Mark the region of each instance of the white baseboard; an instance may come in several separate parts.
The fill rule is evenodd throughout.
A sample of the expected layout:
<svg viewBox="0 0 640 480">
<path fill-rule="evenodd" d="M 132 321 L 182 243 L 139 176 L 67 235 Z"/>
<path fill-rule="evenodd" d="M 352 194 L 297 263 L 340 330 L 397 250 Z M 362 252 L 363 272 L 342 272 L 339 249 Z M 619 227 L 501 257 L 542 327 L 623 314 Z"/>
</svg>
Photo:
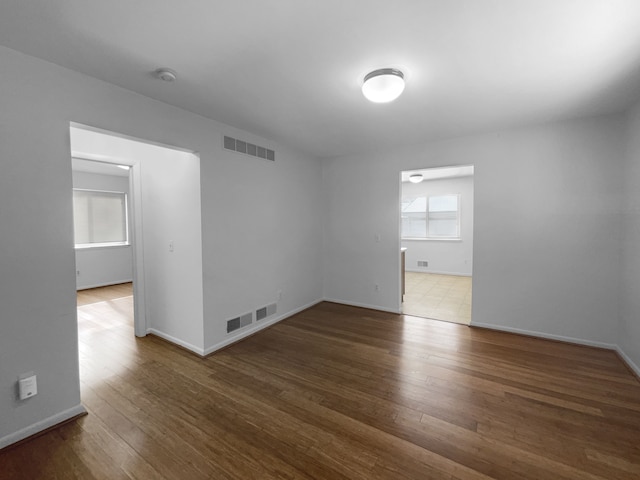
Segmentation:
<svg viewBox="0 0 640 480">
<path fill-rule="evenodd" d="M 468 277 L 472 277 L 472 274 L 470 273 L 453 272 L 445 271 L 432 270 L 423 268 L 424 269 L 410 268 L 405 268 L 405 272 L 422 273 L 437 274 L 444 275 L 459 276 Z"/>
<path fill-rule="evenodd" d="M 152 328 L 148 328 L 147 332 L 168 341 L 169 342 L 175 344 L 195 353 L 200 356 L 204 356 L 204 349 L 200 347 L 191 344 L 159 330 Z"/>
<path fill-rule="evenodd" d="M 95 284 L 87 285 L 77 286 L 76 290 L 79 291 L 89 289 L 102 287 L 121 284 L 126 283 L 131 283 L 134 281 L 131 279 L 123 279 L 125 280 L 112 281 L 104 283 Z"/>
<path fill-rule="evenodd" d="M 620 356 L 626 363 L 629 367 L 631 369 L 632 369 L 637 376 L 640 377 L 640 367 L 634 363 L 628 355 L 624 352 L 620 346 L 616 346 L 616 349 L 615 349 Z"/>
<path fill-rule="evenodd" d="M 80 404 L 58 413 L 1 438 L 0 439 L 0 449 L 4 448 L 12 444 L 25 439 L 68 420 L 76 416 L 86 413 L 85 408 Z"/>
<path fill-rule="evenodd" d="M 236 334 L 228 337 L 228 338 L 209 347 L 204 350 L 204 356 L 208 355 L 227 346 L 239 341 L 261 330 L 281 321 L 322 302 L 322 298 L 321 300 L 317 300 L 268 320 L 260 320 L 262 321 L 252 323 L 250 328 L 244 329 Z"/>
<path fill-rule="evenodd" d="M 499 325 L 475 322 L 472 321 L 470 326 L 483 328 L 511 333 L 547 339 L 582 345 L 595 347 L 613 350 L 617 350 L 617 345 L 607 343 L 557 335 L 548 334 L 541 332 L 502 326 Z"/>
<path fill-rule="evenodd" d="M 323 301 L 325 301 L 344 305 L 357 307 L 381 311 L 389 313 L 398 314 L 402 313 L 400 309 L 391 309 L 377 305 L 363 304 L 365 303 L 352 302 L 338 299 L 328 298 L 324 298 Z"/>
</svg>

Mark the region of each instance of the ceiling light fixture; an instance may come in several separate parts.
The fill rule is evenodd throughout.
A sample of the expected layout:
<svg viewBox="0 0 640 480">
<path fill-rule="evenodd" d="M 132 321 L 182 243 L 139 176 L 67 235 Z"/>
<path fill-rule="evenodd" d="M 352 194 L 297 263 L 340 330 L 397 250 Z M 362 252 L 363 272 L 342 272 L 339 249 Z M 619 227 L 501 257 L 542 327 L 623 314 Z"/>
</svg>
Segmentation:
<svg viewBox="0 0 640 480">
<path fill-rule="evenodd" d="M 177 73 L 173 70 L 168 68 L 158 68 L 155 72 L 156 77 L 162 80 L 167 82 L 171 82 L 175 81 L 177 77 Z"/>
<path fill-rule="evenodd" d="M 417 173 L 409 176 L 409 181 L 412 183 L 418 183 L 422 182 L 423 178 L 423 175 L 419 173 Z"/>
<path fill-rule="evenodd" d="M 377 103 L 385 103 L 390 102 L 398 98 L 403 91 L 405 86 L 404 78 L 404 74 L 399 70 L 391 68 L 386 68 L 373 71 L 366 75 L 362 87 L 362 91 L 365 97 L 372 102 Z"/>
</svg>

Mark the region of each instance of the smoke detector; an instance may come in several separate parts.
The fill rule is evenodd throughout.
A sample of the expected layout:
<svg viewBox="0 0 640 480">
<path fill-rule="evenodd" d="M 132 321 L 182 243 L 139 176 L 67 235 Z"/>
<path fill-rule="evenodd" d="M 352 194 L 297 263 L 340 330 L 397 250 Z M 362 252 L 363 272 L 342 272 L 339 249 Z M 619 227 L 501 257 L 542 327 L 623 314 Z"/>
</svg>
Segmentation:
<svg viewBox="0 0 640 480">
<path fill-rule="evenodd" d="M 158 68 L 155 72 L 155 76 L 160 79 L 166 82 L 171 82 L 175 81 L 177 77 L 177 73 L 173 70 L 168 68 Z"/>
</svg>

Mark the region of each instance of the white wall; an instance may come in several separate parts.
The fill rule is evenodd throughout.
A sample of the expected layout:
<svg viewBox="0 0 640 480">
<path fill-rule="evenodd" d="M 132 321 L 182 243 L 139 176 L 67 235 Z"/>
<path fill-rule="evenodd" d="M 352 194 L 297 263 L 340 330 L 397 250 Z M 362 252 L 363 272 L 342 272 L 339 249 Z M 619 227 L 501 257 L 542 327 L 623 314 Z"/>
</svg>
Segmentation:
<svg viewBox="0 0 640 480">
<path fill-rule="evenodd" d="M 629 113 L 628 121 L 626 161 L 624 171 L 624 185 L 625 197 L 623 205 L 623 223 L 620 298 L 620 320 L 618 332 L 618 344 L 625 359 L 632 365 L 636 372 L 640 375 L 640 294 L 640 253 L 640 187 L 640 122 L 640 102 Z"/>
<path fill-rule="evenodd" d="M 469 164 L 475 165 L 474 190 L 473 323 L 517 331 L 610 346 L 616 344 L 617 299 L 621 186 L 624 123 L 621 115 L 572 121 L 430 143 L 387 153 L 364 154 L 326 160 L 324 164 L 325 222 L 324 289 L 326 298 L 393 311 L 400 309 L 398 215 L 399 171 L 419 168 Z M 375 242 L 375 234 L 380 234 L 381 242 Z M 376 283 L 380 284 L 380 292 L 373 290 Z"/>
<path fill-rule="evenodd" d="M 121 246 L 75 249 L 77 279 L 76 286 L 78 290 L 133 281 L 132 280 L 132 258 L 131 246 Z M 123 192 L 127 194 L 130 204 L 129 191 L 129 177 L 93 173 L 77 171 L 73 171 L 73 188 Z"/>
<path fill-rule="evenodd" d="M 460 195 L 460 240 L 431 240 L 401 239 L 401 246 L 407 248 L 406 254 L 406 270 L 410 271 L 472 276 L 473 244 L 473 176 L 426 180 L 416 184 L 404 181 L 401 186 L 402 195 L 417 196 L 424 196 L 454 194 Z M 417 261 L 428 261 L 428 267 L 419 267 Z"/>
<path fill-rule="evenodd" d="M 321 247 L 320 162 L 281 145 L 268 144 L 276 149 L 276 163 L 224 151 L 221 146 L 223 133 L 251 139 L 250 135 L 222 124 L 0 46 L 2 107 L 0 111 L 0 159 L 3 169 L 0 181 L 0 448 L 82 411 L 79 387 L 72 210 L 72 182 L 69 123 L 74 122 L 196 152 L 200 155 L 203 295 L 204 299 L 205 349 L 232 338 L 223 331 L 227 316 L 250 311 L 277 297 L 278 288 L 283 290 L 282 300 L 278 304 L 278 315 L 286 315 L 322 298 Z M 18 374 L 31 371 L 38 375 L 38 395 L 22 403 L 14 399 Z M 176 237 L 176 250 L 183 243 Z"/>
</svg>

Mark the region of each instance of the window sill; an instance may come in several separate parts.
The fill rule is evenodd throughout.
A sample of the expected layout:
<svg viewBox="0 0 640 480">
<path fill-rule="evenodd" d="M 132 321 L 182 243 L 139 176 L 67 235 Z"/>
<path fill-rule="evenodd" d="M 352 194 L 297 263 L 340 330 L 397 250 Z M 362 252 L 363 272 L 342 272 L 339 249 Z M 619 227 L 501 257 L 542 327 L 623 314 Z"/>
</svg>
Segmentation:
<svg viewBox="0 0 640 480">
<path fill-rule="evenodd" d="M 400 239 L 402 240 L 400 241 L 415 241 L 438 242 L 462 242 L 462 238 L 432 238 L 410 237 L 404 237 Z"/>
<path fill-rule="evenodd" d="M 102 249 L 121 248 L 125 247 L 129 247 L 132 245 L 129 243 L 103 243 L 101 244 L 83 244 L 74 246 L 75 250 L 83 250 Z"/>
</svg>

